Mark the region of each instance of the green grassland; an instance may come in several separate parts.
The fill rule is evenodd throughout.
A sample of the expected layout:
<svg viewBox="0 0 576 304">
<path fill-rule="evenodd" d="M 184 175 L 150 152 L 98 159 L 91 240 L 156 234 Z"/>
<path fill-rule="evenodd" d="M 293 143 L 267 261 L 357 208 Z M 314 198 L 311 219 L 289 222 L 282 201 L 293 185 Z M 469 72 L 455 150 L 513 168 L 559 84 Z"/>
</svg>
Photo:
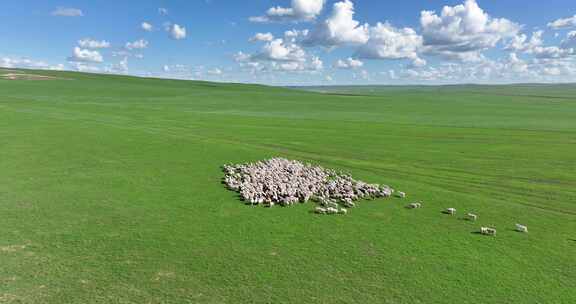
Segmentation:
<svg viewBox="0 0 576 304">
<path fill-rule="evenodd" d="M 567 85 L 332 88 L 328 94 L 262 86 L 152 79 L 59 72 L 28 71 L 58 78 L 50 80 L 0 80 L 0 303 L 477 303 L 576 303 L 576 86 Z M 223 163 L 253 161 L 280 155 L 343 170 L 364 181 L 387 184 L 408 193 L 408 198 L 362 202 L 346 216 L 315 216 L 312 204 L 267 209 L 246 206 L 220 184 Z M 492 238 L 474 233 L 483 225 L 497 227 L 498 235 Z M 413 211 L 403 207 L 412 200 L 424 200 L 424 208 Z M 460 219 L 468 211 L 480 215 L 476 224 Z M 513 232 L 515 222 L 529 226 L 529 234 Z M 459 215 L 454 217 L 440 213 L 446 207 L 457 207 Z"/>
</svg>

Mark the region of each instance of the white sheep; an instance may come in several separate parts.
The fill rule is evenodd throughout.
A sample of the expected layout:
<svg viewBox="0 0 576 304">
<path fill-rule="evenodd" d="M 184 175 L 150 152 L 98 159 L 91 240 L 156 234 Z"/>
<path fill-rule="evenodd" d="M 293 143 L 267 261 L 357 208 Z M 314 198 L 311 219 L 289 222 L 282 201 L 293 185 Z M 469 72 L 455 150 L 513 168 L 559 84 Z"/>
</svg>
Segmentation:
<svg viewBox="0 0 576 304">
<path fill-rule="evenodd" d="M 339 205 L 337 203 L 333 202 L 329 202 L 326 204 L 330 207 L 334 208 L 338 208 Z"/>
<path fill-rule="evenodd" d="M 398 191 L 397 193 L 396 191 L 396 196 L 400 198 L 404 198 L 406 197 L 406 193 L 404 192 Z"/>
<path fill-rule="evenodd" d="M 454 208 L 447 208 L 445 211 L 445 213 L 452 215 L 455 215 L 456 213 L 456 209 Z"/>
<path fill-rule="evenodd" d="M 467 216 L 468 220 L 472 221 L 476 221 L 478 217 L 477 215 L 472 213 L 468 213 Z"/>
<path fill-rule="evenodd" d="M 416 203 L 412 203 L 408 205 L 409 210 L 410 209 L 415 209 L 423 207 L 421 206 L 423 205 L 419 202 L 414 202 Z"/>
<path fill-rule="evenodd" d="M 495 236 L 497 231 L 495 230 L 497 229 L 486 227 L 481 227 L 481 233 L 485 235 Z"/>
<path fill-rule="evenodd" d="M 527 226 L 519 224 L 516 224 L 516 231 L 526 233 L 528 232 L 528 230 Z"/>
<path fill-rule="evenodd" d="M 338 213 L 338 209 L 330 207 L 326 208 L 327 213 L 330 214 L 336 214 Z"/>
<path fill-rule="evenodd" d="M 343 208 L 342 207 L 339 211 L 340 214 L 346 215 L 347 213 L 347 209 Z"/>
<path fill-rule="evenodd" d="M 316 207 L 315 209 L 315 213 L 320 214 L 325 214 L 327 213 L 327 209 L 325 208 L 320 207 Z"/>
</svg>

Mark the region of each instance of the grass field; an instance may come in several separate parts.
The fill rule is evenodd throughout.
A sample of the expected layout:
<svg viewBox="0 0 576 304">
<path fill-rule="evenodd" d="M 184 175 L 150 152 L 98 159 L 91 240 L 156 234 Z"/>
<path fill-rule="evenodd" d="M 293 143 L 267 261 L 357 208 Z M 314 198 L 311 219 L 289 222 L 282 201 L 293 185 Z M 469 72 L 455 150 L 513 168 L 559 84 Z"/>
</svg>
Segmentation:
<svg viewBox="0 0 576 304">
<path fill-rule="evenodd" d="M 330 94 L 257 86 L 36 71 L 32 73 L 57 77 L 50 80 L 0 80 L 0 303 L 475 303 L 576 303 L 576 86 L 498 86 L 322 88 Z M 220 184 L 223 163 L 252 161 L 275 156 L 297 159 L 351 172 L 357 179 L 390 185 L 408 193 L 408 198 L 363 202 L 346 216 L 314 216 L 311 204 L 271 209 L 247 207 Z M 499 229 L 496 238 L 474 233 L 485 224 Z M 408 210 L 403 206 L 413 199 L 424 200 L 424 209 Z M 468 211 L 480 215 L 476 224 L 459 218 Z M 457 207 L 460 216 L 452 217 L 440 213 L 445 207 Z M 529 226 L 529 234 L 513 232 L 515 222 Z"/>
</svg>

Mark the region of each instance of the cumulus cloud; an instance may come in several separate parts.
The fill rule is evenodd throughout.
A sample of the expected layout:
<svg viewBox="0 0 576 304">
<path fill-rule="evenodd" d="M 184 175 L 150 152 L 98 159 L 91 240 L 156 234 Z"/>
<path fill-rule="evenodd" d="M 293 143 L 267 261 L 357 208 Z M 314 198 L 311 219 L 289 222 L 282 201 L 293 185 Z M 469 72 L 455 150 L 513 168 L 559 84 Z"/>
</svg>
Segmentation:
<svg viewBox="0 0 576 304">
<path fill-rule="evenodd" d="M 561 47 L 564 49 L 571 49 L 572 53 L 574 51 L 573 49 L 576 48 L 576 31 L 570 31 L 567 35 L 565 39 L 561 42 Z"/>
<path fill-rule="evenodd" d="M 141 25 L 141 29 L 145 31 L 148 31 L 149 32 L 153 30 L 153 25 L 147 22 L 142 22 Z"/>
<path fill-rule="evenodd" d="M 394 27 L 387 23 L 379 23 L 375 26 L 370 28 L 369 39 L 366 44 L 362 45 L 358 50 L 357 55 L 362 58 L 377 59 L 410 59 L 421 64 L 423 60 L 419 58 L 418 53 L 422 47 L 423 41 L 422 37 L 416 33 L 416 31 L 410 28 L 405 28 L 399 29 Z"/>
<path fill-rule="evenodd" d="M 271 33 L 267 32 L 269 33 L 256 33 L 253 37 L 248 40 L 251 42 L 264 41 L 268 42 L 273 40 L 274 38 L 274 37 Z"/>
<path fill-rule="evenodd" d="M 125 48 L 129 50 L 138 49 L 144 49 L 148 47 L 148 41 L 143 39 L 138 40 L 133 42 L 128 42 L 125 44 Z"/>
<path fill-rule="evenodd" d="M 433 11 L 421 11 L 420 23 L 422 28 L 423 43 L 427 52 L 431 54 L 442 55 L 450 59 L 470 60 L 479 58 L 479 52 L 489 48 L 495 47 L 497 43 L 506 38 L 514 37 L 520 31 L 521 26 L 507 19 L 501 18 L 493 18 L 486 13 L 480 8 L 475 0 L 466 0 L 463 4 L 452 7 L 448 6 L 444 7 L 440 15 Z"/>
<path fill-rule="evenodd" d="M 108 65 L 100 69 L 100 71 L 106 73 L 121 74 L 125 74 L 129 71 L 128 64 L 128 57 L 125 57 L 122 59 L 117 63 Z"/>
<path fill-rule="evenodd" d="M 279 62 L 272 62 L 270 66 L 272 70 L 282 71 L 287 72 L 317 72 L 323 69 L 323 61 L 319 57 L 313 56 L 308 60 L 301 61 Z"/>
<path fill-rule="evenodd" d="M 542 30 L 533 32 L 530 40 L 526 34 L 518 34 L 514 36 L 506 47 L 506 49 L 517 51 L 529 52 L 533 50 L 538 47 L 542 46 L 543 42 L 542 36 L 544 32 Z"/>
<path fill-rule="evenodd" d="M 325 0 L 291 0 L 291 7 L 287 8 L 278 6 L 270 8 L 264 16 L 251 17 L 248 19 L 252 22 L 258 22 L 262 23 L 273 22 L 292 22 L 313 21 L 321 12 L 325 4 Z"/>
<path fill-rule="evenodd" d="M 548 23 L 548 27 L 555 29 L 575 28 L 576 28 L 576 15 L 574 15 L 574 16 L 566 18 L 559 19 L 552 22 Z"/>
<path fill-rule="evenodd" d="M 95 40 L 89 38 L 85 38 L 78 41 L 78 45 L 83 48 L 96 49 L 108 48 L 110 47 L 110 43 L 108 41 L 102 40 L 101 41 Z"/>
<path fill-rule="evenodd" d="M 52 11 L 51 15 L 55 16 L 70 17 L 80 17 L 84 16 L 83 12 L 81 9 L 75 8 L 59 7 Z"/>
<path fill-rule="evenodd" d="M 515 73 L 524 73 L 528 72 L 528 64 L 523 60 L 518 57 L 516 53 L 510 53 L 508 57 L 508 59 L 505 65 L 505 68 Z"/>
<path fill-rule="evenodd" d="M 576 62 L 567 58 L 551 58 L 527 60 L 522 59 L 515 53 L 509 53 L 507 57 L 496 60 L 490 60 L 486 59 L 480 62 L 472 63 L 442 63 L 436 66 L 431 66 L 419 69 L 405 69 L 396 74 L 399 79 L 411 82 L 434 83 L 468 83 L 472 82 L 477 83 L 528 82 L 559 82 L 557 81 L 567 82 L 576 80 Z"/>
<path fill-rule="evenodd" d="M 330 16 L 324 20 L 318 23 L 314 30 L 313 29 L 303 43 L 309 46 L 317 46 L 333 47 L 345 45 L 360 45 L 366 43 L 369 39 L 369 29 L 367 24 L 361 25 L 359 21 L 354 20 L 354 4 L 349 0 L 334 3 L 333 8 Z"/>
<path fill-rule="evenodd" d="M 565 58 L 575 54 L 575 50 L 570 48 L 568 49 L 563 48 L 556 46 L 549 46 L 545 47 L 537 47 L 531 50 L 529 53 L 534 55 L 534 57 L 542 59 L 544 59 Z"/>
<path fill-rule="evenodd" d="M 507 50 L 517 51 L 532 55 L 536 58 L 542 59 L 565 58 L 576 54 L 576 31 L 569 32 L 566 37 L 559 46 L 543 46 L 543 31 L 534 31 L 530 39 L 528 39 L 527 35 L 523 34 L 516 35 L 509 43 L 506 47 Z"/>
<path fill-rule="evenodd" d="M 350 57 L 345 59 L 344 60 L 340 59 L 334 64 L 334 67 L 341 69 L 353 69 L 360 68 L 365 64 L 361 61 Z"/>
<path fill-rule="evenodd" d="M 72 56 L 68 58 L 69 61 L 74 62 L 88 62 L 99 63 L 103 62 L 103 57 L 99 52 L 95 50 L 83 49 L 79 47 L 74 47 Z"/>
<path fill-rule="evenodd" d="M 260 71 L 284 71 L 288 72 L 303 71 L 318 71 L 323 69 L 323 62 L 319 57 L 308 55 L 301 45 L 297 44 L 298 37 L 306 32 L 296 31 L 287 31 L 283 38 L 278 38 L 265 42 L 260 51 L 253 54 L 248 54 L 240 52 L 235 55 L 234 59 L 241 67 L 250 69 L 254 73 Z"/>
<path fill-rule="evenodd" d="M 379 74 L 391 80 L 448 83 L 476 82 L 576 80 L 576 30 L 569 32 L 555 45 L 545 46 L 544 41 L 544 32 L 540 30 L 529 33 L 521 33 L 522 26 L 510 20 L 489 15 L 478 5 L 477 0 L 462 0 L 460 5 L 446 6 L 440 11 L 421 11 L 418 28 L 396 27 L 388 22 L 379 22 L 372 26 L 355 19 L 355 8 L 352 0 L 336 0 L 325 18 L 317 21 L 311 30 L 296 30 L 286 31 L 283 37 L 276 37 L 270 33 L 257 33 L 248 41 L 263 43 L 260 51 L 248 54 L 240 52 L 234 56 L 241 68 L 249 70 L 254 76 L 273 77 L 275 72 L 297 72 L 316 73 L 323 69 L 323 60 L 313 54 L 318 50 L 311 48 L 319 46 L 329 49 L 348 46 L 353 48 L 352 55 L 333 62 L 332 67 L 338 69 L 355 69 L 352 73 L 357 80 L 370 80 L 372 75 L 363 69 L 365 59 L 394 60 L 407 60 L 407 64 Z M 294 21 L 294 0 L 289 8 L 273 7 L 260 21 Z M 576 17 L 560 19 L 548 24 L 552 28 L 565 28 L 576 27 Z M 486 51 L 500 46 L 508 52 L 495 53 L 498 57 L 483 55 Z M 314 16 L 311 20 L 319 19 L 321 7 Z M 561 31 L 556 36 L 564 35 Z"/>
<path fill-rule="evenodd" d="M 170 34 L 170 35 L 173 39 L 178 40 L 185 39 L 187 35 L 187 31 L 186 28 L 177 24 L 172 24 L 169 28 L 168 30 Z"/>
<path fill-rule="evenodd" d="M 306 54 L 305 52 L 299 45 L 291 43 L 287 43 L 282 39 L 274 39 L 268 43 L 263 47 L 261 52 L 256 55 L 256 58 L 267 60 L 278 61 L 302 61 Z"/>
</svg>

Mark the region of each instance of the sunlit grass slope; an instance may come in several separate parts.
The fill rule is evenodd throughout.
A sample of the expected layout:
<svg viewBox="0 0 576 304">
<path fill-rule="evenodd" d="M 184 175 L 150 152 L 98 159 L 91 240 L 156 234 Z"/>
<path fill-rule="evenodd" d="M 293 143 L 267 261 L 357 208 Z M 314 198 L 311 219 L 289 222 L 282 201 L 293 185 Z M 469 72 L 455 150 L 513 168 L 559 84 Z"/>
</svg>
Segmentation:
<svg viewBox="0 0 576 304">
<path fill-rule="evenodd" d="M 55 80 L 0 80 L 0 303 L 475 303 L 576 303 L 576 90 L 568 85 L 537 89 L 519 86 L 483 87 L 378 88 L 377 94 L 352 88 L 339 95 L 258 86 L 51 72 L 27 71 L 59 78 Z M 408 200 L 393 199 L 363 202 L 347 216 L 314 216 L 312 204 L 270 209 L 247 207 L 220 184 L 222 163 L 255 161 L 275 156 L 297 159 L 351 172 L 356 177 L 369 182 L 384 183 L 408 193 Z M 481 225 L 497 227 L 497 237 L 487 237 L 475 233 Z M 411 200 L 424 200 L 424 209 L 408 210 L 403 207 Z M 476 224 L 459 218 L 468 211 L 480 215 Z M 513 232 L 515 222 L 529 226 L 529 234 Z M 459 214 L 453 218 L 440 212 L 447 207 L 457 208 Z"/>
</svg>

